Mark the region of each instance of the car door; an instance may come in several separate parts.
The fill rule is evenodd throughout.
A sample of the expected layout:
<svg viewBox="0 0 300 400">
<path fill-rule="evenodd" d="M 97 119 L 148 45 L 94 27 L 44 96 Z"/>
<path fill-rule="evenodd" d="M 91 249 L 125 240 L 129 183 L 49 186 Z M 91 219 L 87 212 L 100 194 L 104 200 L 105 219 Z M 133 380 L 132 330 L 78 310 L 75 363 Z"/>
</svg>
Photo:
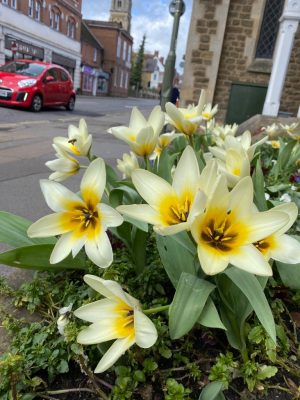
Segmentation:
<svg viewBox="0 0 300 400">
<path fill-rule="evenodd" d="M 59 84 L 60 88 L 61 100 L 63 104 L 67 104 L 69 100 L 70 94 L 70 78 L 66 71 L 65 71 L 62 69 L 60 69 L 60 82 Z"/>
<path fill-rule="evenodd" d="M 61 97 L 59 87 L 59 77 L 58 72 L 56 68 L 50 68 L 46 73 L 44 77 L 43 84 L 44 82 L 44 104 L 47 105 L 54 105 L 61 102 L 60 97 Z M 50 80 L 48 80 L 49 78 L 48 77 L 54 78 Z"/>
</svg>

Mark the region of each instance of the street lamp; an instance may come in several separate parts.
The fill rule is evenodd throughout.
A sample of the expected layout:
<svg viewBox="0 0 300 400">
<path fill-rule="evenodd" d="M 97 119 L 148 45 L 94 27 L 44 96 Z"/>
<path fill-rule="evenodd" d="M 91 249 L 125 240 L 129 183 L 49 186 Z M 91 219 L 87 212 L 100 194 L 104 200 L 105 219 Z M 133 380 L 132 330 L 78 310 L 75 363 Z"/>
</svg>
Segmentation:
<svg viewBox="0 0 300 400">
<path fill-rule="evenodd" d="M 170 102 L 174 76 L 175 74 L 176 50 L 176 46 L 179 26 L 180 18 L 185 11 L 185 4 L 183 0 L 172 0 L 169 6 L 170 13 L 174 18 L 172 33 L 170 48 L 166 61 L 165 66 L 165 71 L 162 85 L 161 94 L 161 106 L 163 111 L 165 111 L 165 105 L 169 100 Z"/>
</svg>

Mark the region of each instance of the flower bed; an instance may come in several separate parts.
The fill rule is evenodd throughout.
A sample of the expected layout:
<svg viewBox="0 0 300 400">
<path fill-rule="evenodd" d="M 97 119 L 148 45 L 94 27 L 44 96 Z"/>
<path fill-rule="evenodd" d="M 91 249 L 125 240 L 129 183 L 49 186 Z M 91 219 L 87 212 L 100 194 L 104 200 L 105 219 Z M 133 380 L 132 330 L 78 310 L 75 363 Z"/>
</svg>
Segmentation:
<svg viewBox="0 0 300 400">
<path fill-rule="evenodd" d="M 69 126 L 68 138 L 54 138 L 54 145 L 57 158 L 45 164 L 53 171 L 48 180 L 41 180 L 42 193 L 52 213 L 33 223 L 8 213 L 0 213 L 3 230 L 0 240 L 14 248 L 0 255 L 0 264 L 38 270 L 32 282 L 24 284 L 16 293 L 2 281 L 1 292 L 12 299 L 16 307 L 25 307 L 41 318 L 32 324 L 7 314 L 1 322 L 12 335 L 11 347 L 0 359 L 0 399 L 130 399 L 182 399 L 219 400 L 245 398 L 299 398 L 299 349 L 300 255 L 298 211 L 299 195 L 298 169 L 300 156 L 298 125 L 265 127 L 265 137 L 253 144 L 250 131 L 236 137 L 237 125 L 220 126 L 213 121 L 218 108 L 206 103 L 203 91 L 198 104 L 184 109 L 168 103 L 165 114 L 156 106 L 147 120 L 137 109 L 133 109 L 129 126 L 111 128 L 109 132 L 130 145 L 131 153 L 118 160 L 117 167 L 123 174 L 123 179 L 92 152 L 92 138 L 84 121 L 80 121 L 79 127 Z M 79 193 L 73 193 L 61 183 L 84 169 Z M 162 134 L 163 126 L 173 126 L 174 131 Z M 82 156 L 88 161 L 82 165 Z"/>
</svg>

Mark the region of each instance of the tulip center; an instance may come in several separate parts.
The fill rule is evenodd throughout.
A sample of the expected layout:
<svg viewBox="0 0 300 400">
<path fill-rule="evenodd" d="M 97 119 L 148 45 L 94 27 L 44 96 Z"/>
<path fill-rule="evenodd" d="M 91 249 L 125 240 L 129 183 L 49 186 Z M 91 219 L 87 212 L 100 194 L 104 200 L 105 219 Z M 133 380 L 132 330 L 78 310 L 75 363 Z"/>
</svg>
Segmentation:
<svg viewBox="0 0 300 400">
<path fill-rule="evenodd" d="M 206 245 L 213 250 L 227 253 L 235 250 L 247 242 L 248 234 L 248 228 L 242 221 L 238 221 L 233 212 L 222 210 L 209 210 L 203 218 L 199 226 L 199 231 L 200 233 L 199 238 L 203 245 Z"/>
<path fill-rule="evenodd" d="M 169 225 L 174 225 L 180 223 L 186 222 L 188 218 L 190 210 L 191 205 L 191 201 L 190 196 L 187 196 L 181 201 L 176 198 L 173 198 L 169 203 L 164 205 L 166 207 L 162 207 L 162 213 L 164 217 L 164 221 Z"/>
<path fill-rule="evenodd" d="M 133 309 L 129 308 L 128 305 L 124 305 L 120 311 L 120 318 L 117 319 L 116 324 L 116 329 L 118 337 L 126 337 L 130 336 L 135 333 L 134 332 L 134 313 Z"/>
<path fill-rule="evenodd" d="M 274 241 L 272 237 L 271 236 L 267 238 L 265 238 L 263 239 L 254 243 L 254 245 L 263 255 L 267 255 L 268 253 L 274 245 Z"/>
</svg>

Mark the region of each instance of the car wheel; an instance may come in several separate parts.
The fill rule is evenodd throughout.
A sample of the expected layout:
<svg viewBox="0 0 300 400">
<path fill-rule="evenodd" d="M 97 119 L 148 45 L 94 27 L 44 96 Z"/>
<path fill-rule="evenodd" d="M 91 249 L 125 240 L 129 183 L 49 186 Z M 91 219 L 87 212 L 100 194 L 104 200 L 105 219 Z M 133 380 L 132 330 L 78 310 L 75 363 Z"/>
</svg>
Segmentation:
<svg viewBox="0 0 300 400">
<path fill-rule="evenodd" d="M 67 110 L 72 111 L 74 110 L 75 106 L 75 100 L 74 96 L 71 96 L 68 103 L 67 102 L 66 108 Z"/>
<path fill-rule="evenodd" d="M 34 112 L 39 112 L 42 108 L 42 97 L 39 95 L 37 94 L 33 96 L 32 101 L 30 106 L 30 110 Z"/>
</svg>

